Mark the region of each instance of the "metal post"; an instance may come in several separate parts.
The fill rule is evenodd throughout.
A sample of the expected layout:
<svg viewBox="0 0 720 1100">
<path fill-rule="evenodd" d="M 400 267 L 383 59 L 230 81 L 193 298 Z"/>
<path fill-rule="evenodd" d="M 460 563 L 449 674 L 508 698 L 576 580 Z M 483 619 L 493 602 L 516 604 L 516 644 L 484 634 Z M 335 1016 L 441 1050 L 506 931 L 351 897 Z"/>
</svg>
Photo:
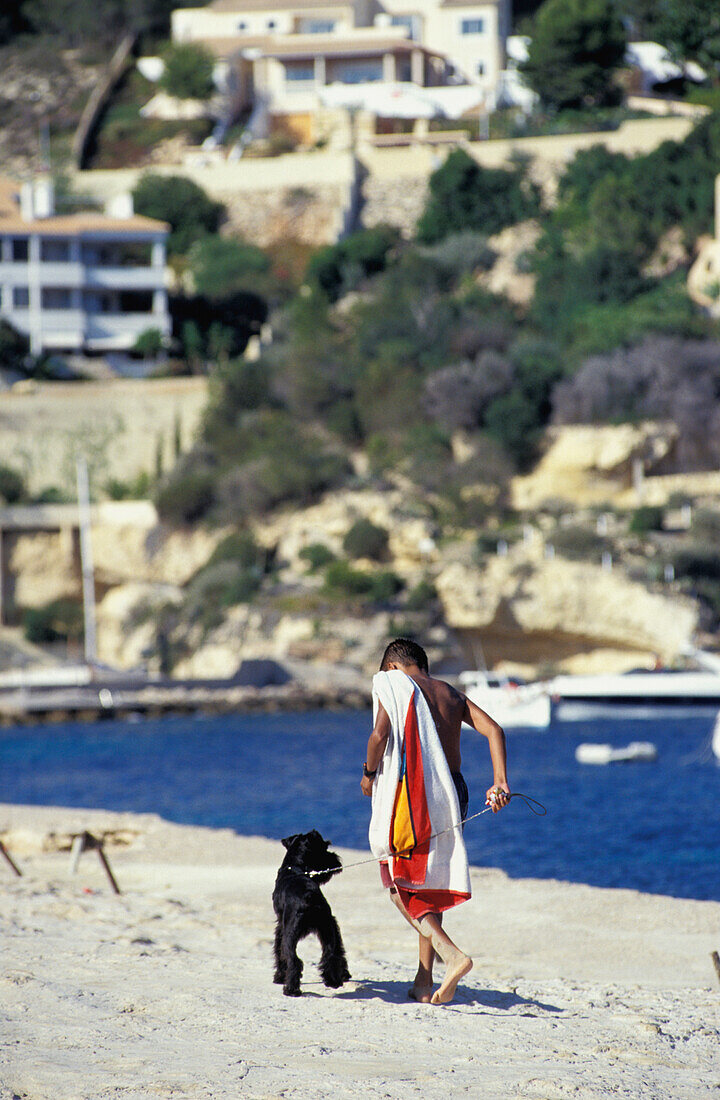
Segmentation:
<svg viewBox="0 0 720 1100">
<path fill-rule="evenodd" d="M 91 538 L 91 520 L 87 464 L 85 458 L 79 458 L 76 465 L 80 539 L 84 620 L 84 642 L 85 660 L 88 665 L 93 665 L 96 660 L 96 631 L 94 573 Z"/>
</svg>

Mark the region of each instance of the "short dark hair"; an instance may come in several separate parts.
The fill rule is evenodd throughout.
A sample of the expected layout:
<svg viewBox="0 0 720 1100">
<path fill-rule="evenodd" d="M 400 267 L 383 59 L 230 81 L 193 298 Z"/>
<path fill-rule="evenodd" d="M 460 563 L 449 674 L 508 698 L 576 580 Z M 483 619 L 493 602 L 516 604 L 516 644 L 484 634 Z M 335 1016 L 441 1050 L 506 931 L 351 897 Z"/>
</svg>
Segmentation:
<svg viewBox="0 0 720 1100">
<path fill-rule="evenodd" d="M 410 639 L 398 638 L 391 642 L 386 648 L 380 666 L 380 671 L 387 671 L 387 666 L 391 660 L 403 665 L 416 664 L 423 672 L 428 673 L 428 659 L 425 651 L 420 645 Z"/>
</svg>

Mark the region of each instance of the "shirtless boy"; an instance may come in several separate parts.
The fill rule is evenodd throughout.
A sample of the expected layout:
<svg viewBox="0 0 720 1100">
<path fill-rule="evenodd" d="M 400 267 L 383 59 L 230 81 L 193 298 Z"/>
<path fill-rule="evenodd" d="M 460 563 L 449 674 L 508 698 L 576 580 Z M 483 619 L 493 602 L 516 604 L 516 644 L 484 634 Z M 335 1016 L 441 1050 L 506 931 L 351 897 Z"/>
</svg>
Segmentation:
<svg viewBox="0 0 720 1100">
<path fill-rule="evenodd" d="M 413 680 L 426 699 L 458 793 L 462 819 L 467 815 L 467 790 L 461 772 L 460 736 L 462 723 L 467 723 L 488 739 L 494 775 L 494 784 L 486 793 L 486 802 L 495 814 L 509 803 L 510 795 L 506 772 L 506 744 L 503 730 L 493 719 L 464 695 L 443 681 L 430 677 L 426 652 L 416 642 L 400 638 L 388 644 L 379 671 L 401 670 Z M 460 979 L 472 969 L 472 959 L 459 949 L 442 928 L 442 914 L 430 912 L 419 920 L 412 919 L 394 886 L 390 886 L 391 899 L 405 918 L 419 932 L 419 966 L 409 997 L 419 1002 L 441 1004 L 451 1002 Z M 361 786 L 364 795 L 371 796 L 374 776 L 382 759 L 391 730 L 389 717 L 380 703 L 373 730 L 368 741 L 365 771 Z M 437 991 L 432 992 L 434 958 L 436 953 L 446 966 L 445 976 Z"/>
</svg>

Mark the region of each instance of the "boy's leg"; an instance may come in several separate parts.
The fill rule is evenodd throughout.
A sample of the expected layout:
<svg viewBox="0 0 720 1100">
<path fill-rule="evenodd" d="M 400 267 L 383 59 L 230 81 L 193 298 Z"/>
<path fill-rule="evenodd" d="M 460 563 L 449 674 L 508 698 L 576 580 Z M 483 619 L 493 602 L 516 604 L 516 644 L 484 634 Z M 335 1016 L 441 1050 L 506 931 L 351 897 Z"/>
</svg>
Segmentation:
<svg viewBox="0 0 720 1100">
<path fill-rule="evenodd" d="M 473 965 L 472 959 L 461 951 L 442 928 L 440 915 L 431 913 L 423 917 L 419 923 L 419 929 L 422 935 L 428 938 L 431 945 L 446 965 L 446 974 L 439 988 L 432 996 L 431 1003 L 436 1004 L 444 1004 L 451 1001 L 461 978 L 471 970 Z"/>
<path fill-rule="evenodd" d="M 429 938 L 419 932 L 419 957 L 418 968 L 413 985 L 407 994 L 411 999 L 421 1003 L 430 1003 L 432 996 L 433 977 L 432 973 L 435 951 Z"/>
<path fill-rule="evenodd" d="M 419 922 L 412 918 L 405 907 L 396 888 L 394 886 L 390 888 L 390 896 L 392 901 L 409 924 L 418 932 L 419 942 L 419 960 L 418 969 L 413 984 L 408 993 L 409 998 L 421 1003 L 429 1003 L 432 995 L 432 969 L 435 951 L 429 939 L 420 929 Z"/>
</svg>

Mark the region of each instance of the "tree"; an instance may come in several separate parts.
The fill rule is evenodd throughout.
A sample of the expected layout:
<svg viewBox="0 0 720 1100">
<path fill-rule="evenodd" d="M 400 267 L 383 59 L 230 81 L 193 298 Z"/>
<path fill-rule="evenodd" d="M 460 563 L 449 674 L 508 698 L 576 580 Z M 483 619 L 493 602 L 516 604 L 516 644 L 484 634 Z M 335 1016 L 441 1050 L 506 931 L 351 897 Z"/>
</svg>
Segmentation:
<svg viewBox="0 0 720 1100">
<path fill-rule="evenodd" d="M 528 58 L 521 68 L 529 86 L 538 94 L 545 105 L 554 109 L 592 107 L 617 103 L 619 93 L 613 81 L 614 72 L 623 63 L 627 42 L 625 29 L 612 0 L 547 0 L 537 12 Z"/>
<path fill-rule="evenodd" d="M 160 81 L 161 87 L 170 95 L 178 98 L 207 100 L 213 95 L 215 88 L 213 80 L 213 74 L 215 62 L 213 55 L 203 46 L 195 43 L 186 43 L 170 46 L 164 54 L 164 71 Z"/>
<path fill-rule="evenodd" d="M 474 229 L 489 235 L 536 214 L 539 204 L 537 192 L 525 179 L 524 167 L 491 169 L 483 168 L 462 149 L 456 149 L 447 158 L 445 162 L 429 179 L 430 194 L 424 211 L 418 223 L 417 236 L 420 241 L 431 244 L 464 230 Z"/>
<path fill-rule="evenodd" d="M 15 371 L 25 373 L 26 371 L 29 352 L 29 342 L 27 338 L 18 332 L 4 319 L 0 319 L 0 371 Z"/>
<path fill-rule="evenodd" d="M 186 254 L 194 243 L 207 235 L 217 231 L 224 211 L 223 205 L 214 201 L 194 182 L 182 176 L 166 176 L 148 173 L 139 180 L 133 192 L 134 207 L 137 213 L 169 223 L 171 231 L 168 241 L 168 251 L 170 255 Z"/>
<path fill-rule="evenodd" d="M 717 83 L 720 63 L 720 8 L 715 0 L 665 0 L 658 8 L 656 19 L 656 36 L 680 62 L 692 59 L 698 62 Z"/>
<path fill-rule="evenodd" d="M 257 279 L 269 270 L 270 260 L 259 248 L 240 240 L 215 236 L 208 236 L 194 244 L 191 255 L 191 265 L 196 291 L 212 299 L 224 297 L 239 290 L 256 288 Z"/>
</svg>

